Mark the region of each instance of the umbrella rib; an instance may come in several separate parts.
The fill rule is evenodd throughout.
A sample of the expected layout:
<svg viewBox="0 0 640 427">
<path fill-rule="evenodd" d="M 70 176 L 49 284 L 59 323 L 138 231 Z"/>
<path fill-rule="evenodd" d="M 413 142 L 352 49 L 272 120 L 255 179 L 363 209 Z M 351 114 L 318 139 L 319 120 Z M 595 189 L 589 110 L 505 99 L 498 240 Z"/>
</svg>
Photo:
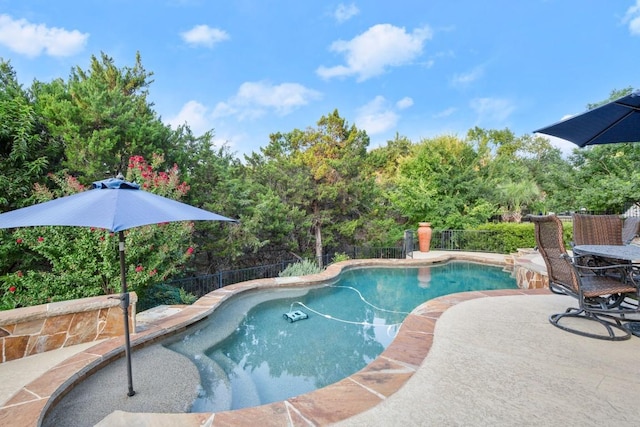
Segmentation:
<svg viewBox="0 0 640 427">
<path fill-rule="evenodd" d="M 598 138 L 606 132 L 628 117 L 629 115 L 634 114 L 635 110 L 631 110 L 618 119 L 610 124 L 605 128 L 587 140 L 584 144 L 585 145 L 590 145 L 590 143 Z"/>
<path fill-rule="evenodd" d="M 628 108 L 634 111 L 640 111 L 640 106 L 637 106 L 621 102 L 615 102 L 615 104 Z"/>
</svg>

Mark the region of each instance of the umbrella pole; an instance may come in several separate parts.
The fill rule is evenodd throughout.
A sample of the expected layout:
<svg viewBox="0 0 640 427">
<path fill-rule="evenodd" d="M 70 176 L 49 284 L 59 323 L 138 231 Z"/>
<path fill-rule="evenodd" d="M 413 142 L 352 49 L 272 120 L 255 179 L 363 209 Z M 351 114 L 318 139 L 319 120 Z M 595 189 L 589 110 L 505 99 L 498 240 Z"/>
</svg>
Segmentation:
<svg viewBox="0 0 640 427">
<path fill-rule="evenodd" d="M 128 312 L 129 302 L 129 295 L 127 290 L 126 275 L 125 252 L 125 245 L 124 232 L 119 230 L 119 254 L 121 273 L 122 296 L 121 297 L 121 306 L 124 316 L 125 355 L 127 360 L 128 390 L 127 396 L 131 396 L 135 395 L 135 391 L 133 389 L 132 378 L 131 355 L 131 351 L 129 331 L 129 316 Z"/>
</svg>

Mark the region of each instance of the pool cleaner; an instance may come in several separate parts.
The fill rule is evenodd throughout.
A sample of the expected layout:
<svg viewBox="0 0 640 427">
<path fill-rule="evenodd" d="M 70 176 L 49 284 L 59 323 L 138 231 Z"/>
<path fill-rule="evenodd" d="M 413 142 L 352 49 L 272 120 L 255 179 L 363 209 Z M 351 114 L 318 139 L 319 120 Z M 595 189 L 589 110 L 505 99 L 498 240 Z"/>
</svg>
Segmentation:
<svg viewBox="0 0 640 427">
<path fill-rule="evenodd" d="M 287 320 L 290 323 L 292 323 L 299 320 L 307 319 L 308 315 L 302 311 L 300 310 L 294 310 L 296 311 L 291 311 L 283 314 L 283 318 Z"/>
</svg>

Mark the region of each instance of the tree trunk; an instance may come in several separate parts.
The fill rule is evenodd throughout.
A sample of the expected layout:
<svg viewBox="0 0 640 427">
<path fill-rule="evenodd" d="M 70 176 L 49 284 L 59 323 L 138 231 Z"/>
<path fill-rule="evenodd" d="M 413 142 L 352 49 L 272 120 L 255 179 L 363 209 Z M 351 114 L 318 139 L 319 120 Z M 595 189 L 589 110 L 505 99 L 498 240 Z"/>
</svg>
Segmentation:
<svg viewBox="0 0 640 427">
<path fill-rule="evenodd" d="M 316 260 L 320 268 L 323 268 L 323 261 L 322 230 L 322 221 L 320 215 L 320 211 L 317 203 L 314 203 L 314 224 L 315 242 L 315 246 Z"/>
<path fill-rule="evenodd" d="M 317 221 L 315 228 L 315 249 L 317 262 L 319 267 L 323 269 L 323 255 L 322 238 L 322 234 L 320 221 Z"/>
</svg>

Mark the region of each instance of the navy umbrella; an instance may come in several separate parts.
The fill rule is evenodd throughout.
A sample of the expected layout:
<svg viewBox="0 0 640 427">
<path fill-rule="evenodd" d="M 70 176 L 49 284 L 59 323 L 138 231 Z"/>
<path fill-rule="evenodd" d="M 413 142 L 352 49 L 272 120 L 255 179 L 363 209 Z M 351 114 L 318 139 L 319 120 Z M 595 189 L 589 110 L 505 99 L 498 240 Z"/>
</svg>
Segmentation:
<svg viewBox="0 0 640 427">
<path fill-rule="evenodd" d="M 626 142 L 640 142 L 640 90 L 628 95 L 557 123 L 534 131 L 535 132 L 550 135 L 567 140 L 579 146 Z"/>
<path fill-rule="evenodd" d="M 124 316 L 125 351 L 127 360 L 128 388 L 128 396 L 134 396 L 132 381 L 128 310 L 129 302 L 126 279 L 124 230 L 140 226 L 166 222 L 201 220 L 238 222 L 237 221 L 199 208 L 141 190 L 138 184 L 125 181 L 119 177 L 93 183 L 90 190 L 27 207 L 0 214 L 0 228 L 12 228 L 32 226 L 80 226 L 102 228 L 119 234 L 119 250 L 122 292 L 120 298 Z"/>
</svg>

